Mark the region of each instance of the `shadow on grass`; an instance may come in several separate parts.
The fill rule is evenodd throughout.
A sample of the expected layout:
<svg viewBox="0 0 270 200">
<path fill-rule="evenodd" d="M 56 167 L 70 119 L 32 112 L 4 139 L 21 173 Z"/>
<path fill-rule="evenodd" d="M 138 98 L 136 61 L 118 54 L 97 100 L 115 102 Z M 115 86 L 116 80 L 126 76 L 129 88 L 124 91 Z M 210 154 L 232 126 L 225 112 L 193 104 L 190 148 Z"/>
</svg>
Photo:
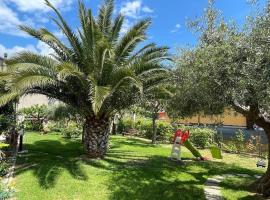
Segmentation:
<svg viewBox="0 0 270 200">
<path fill-rule="evenodd" d="M 234 165 L 229 165 L 219 162 L 208 161 L 204 162 L 188 161 L 185 166 L 181 166 L 174 162 L 163 156 L 155 155 L 150 156 L 148 155 L 138 154 L 134 151 L 123 152 L 116 149 L 111 149 L 106 158 L 102 162 L 98 161 L 85 161 L 89 165 L 109 171 L 113 174 L 108 183 L 108 187 L 111 192 L 110 199 L 115 200 L 121 199 L 122 200 L 140 200 L 161 199 L 172 200 L 205 199 L 204 194 L 203 185 L 208 177 L 222 174 L 239 173 L 244 173 L 252 175 L 256 173 L 252 170 L 247 169 Z M 128 142 L 117 141 L 117 146 L 126 145 Z"/>
<path fill-rule="evenodd" d="M 77 156 L 82 154 L 82 150 L 78 147 L 78 142 L 68 142 L 65 144 L 55 140 L 41 140 L 31 144 L 26 144 L 25 148 L 29 150 L 29 153 L 20 155 L 17 161 L 16 171 L 15 175 L 18 175 L 26 171 L 31 170 L 36 177 L 38 178 L 40 186 L 45 189 L 48 189 L 54 187 L 57 179 L 60 176 L 63 169 L 66 169 L 74 179 L 87 180 L 88 178 L 87 174 L 85 174 L 80 165 L 78 160 L 75 159 Z"/>
<path fill-rule="evenodd" d="M 38 178 L 40 186 L 45 189 L 54 187 L 63 170 L 67 170 L 74 179 L 78 179 L 84 181 L 88 180 L 88 176 L 82 169 L 82 164 L 89 165 L 98 169 L 102 169 L 102 176 L 108 176 L 108 181 L 104 183 L 110 192 L 109 200 L 146 200 L 159 199 L 174 200 L 205 199 L 204 196 L 203 186 L 206 180 L 210 176 L 232 173 L 244 173 L 254 175 L 254 171 L 232 165 L 228 165 L 224 163 L 208 161 L 204 162 L 188 161 L 185 166 L 181 166 L 164 156 L 160 155 L 146 154 L 147 150 L 143 151 L 141 147 L 153 147 L 152 145 L 144 141 L 134 138 L 122 138 L 116 137 L 111 139 L 113 143 L 105 159 L 101 160 L 80 160 L 83 151 L 79 141 L 70 141 L 60 142 L 56 140 L 39 140 L 31 144 L 27 144 L 25 148 L 29 150 L 29 153 L 20 156 L 17 163 L 16 176 L 29 170 L 33 171 L 33 174 Z M 72 182 L 66 184 L 72 184 Z"/>
</svg>

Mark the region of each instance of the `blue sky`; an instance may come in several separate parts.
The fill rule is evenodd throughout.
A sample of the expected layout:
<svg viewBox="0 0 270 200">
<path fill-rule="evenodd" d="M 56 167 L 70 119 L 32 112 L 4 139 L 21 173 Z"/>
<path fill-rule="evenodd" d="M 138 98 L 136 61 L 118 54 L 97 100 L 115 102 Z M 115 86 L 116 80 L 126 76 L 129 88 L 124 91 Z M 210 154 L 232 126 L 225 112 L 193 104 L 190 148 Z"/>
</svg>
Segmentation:
<svg viewBox="0 0 270 200">
<path fill-rule="evenodd" d="M 185 25 L 188 19 L 193 19 L 202 15 L 204 9 L 207 5 L 207 0 L 116 0 L 116 12 L 121 12 L 127 15 L 127 19 L 124 27 L 123 32 L 138 19 L 146 17 L 152 17 L 153 23 L 148 32 L 149 41 L 158 43 L 160 45 L 165 45 L 170 47 L 173 53 L 178 47 L 190 44 L 191 45 L 196 44 L 196 37 L 187 29 Z M 53 13 L 44 6 L 43 0 L 0 0 L 0 57 L 5 51 L 10 55 L 23 50 L 29 50 L 45 54 L 52 52 L 47 46 L 40 42 L 27 36 L 15 27 L 19 24 L 25 24 L 36 28 L 45 27 L 49 29 L 61 38 L 62 34 L 57 29 L 51 22 L 49 18 Z M 233 19 L 240 25 L 244 23 L 246 17 L 251 11 L 251 7 L 246 0 L 216 0 L 216 7 L 221 10 L 226 20 Z M 66 19 L 74 28 L 78 27 L 77 6 L 77 0 L 50 0 L 56 7 L 60 9 Z M 86 5 L 92 9 L 96 13 L 101 0 L 85 0 Z M 261 8 L 265 6 L 266 0 L 259 0 L 258 2 Z"/>
</svg>

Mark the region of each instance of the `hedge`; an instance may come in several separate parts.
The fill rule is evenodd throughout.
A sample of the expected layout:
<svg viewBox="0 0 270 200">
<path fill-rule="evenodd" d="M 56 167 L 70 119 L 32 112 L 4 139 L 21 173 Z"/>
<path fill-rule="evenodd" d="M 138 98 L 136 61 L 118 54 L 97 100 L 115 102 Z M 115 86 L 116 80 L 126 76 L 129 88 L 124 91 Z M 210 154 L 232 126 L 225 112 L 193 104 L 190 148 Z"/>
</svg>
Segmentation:
<svg viewBox="0 0 270 200">
<path fill-rule="evenodd" d="M 120 122 L 118 126 L 118 132 L 123 133 L 132 133 L 140 137 L 146 138 L 148 139 L 152 139 L 153 134 L 152 133 L 152 120 L 149 118 L 141 118 L 137 119 L 135 123 L 129 118 L 126 118 Z M 212 143 L 213 144 L 216 131 L 212 129 L 208 128 L 200 128 L 189 126 L 185 126 L 181 125 L 177 127 L 184 131 L 186 130 L 190 130 L 190 140 L 196 147 L 203 148 L 209 147 Z M 172 142 L 172 137 L 174 133 L 174 129 L 173 127 L 169 122 L 157 120 L 157 141 L 168 142 Z"/>
</svg>

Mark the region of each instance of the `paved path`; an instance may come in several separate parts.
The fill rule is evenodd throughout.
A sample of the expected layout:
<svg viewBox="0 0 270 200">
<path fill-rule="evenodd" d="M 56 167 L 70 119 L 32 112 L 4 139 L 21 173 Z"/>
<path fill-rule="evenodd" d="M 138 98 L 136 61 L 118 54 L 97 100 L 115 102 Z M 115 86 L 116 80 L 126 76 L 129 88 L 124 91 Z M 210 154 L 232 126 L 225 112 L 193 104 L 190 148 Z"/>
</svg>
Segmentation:
<svg viewBox="0 0 270 200">
<path fill-rule="evenodd" d="M 232 177 L 242 177 L 246 178 L 251 177 L 250 175 L 246 174 L 227 174 L 220 176 L 221 175 L 217 175 L 213 177 L 208 178 L 206 182 L 205 183 L 204 191 L 206 199 L 209 200 L 222 200 L 221 188 L 219 185 L 225 178 Z M 257 175 L 253 176 L 256 178 L 260 178 L 261 177 Z"/>
</svg>

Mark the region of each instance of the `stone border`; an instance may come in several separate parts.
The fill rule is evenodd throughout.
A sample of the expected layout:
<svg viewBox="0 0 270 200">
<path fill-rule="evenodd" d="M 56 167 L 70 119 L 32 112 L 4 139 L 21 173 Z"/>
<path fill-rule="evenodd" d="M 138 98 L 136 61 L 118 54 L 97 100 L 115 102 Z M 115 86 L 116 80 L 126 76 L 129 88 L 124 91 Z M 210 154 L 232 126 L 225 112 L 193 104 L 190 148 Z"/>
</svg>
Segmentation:
<svg viewBox="0 0 270 200">
<path fill-rule="evenodd" d="M 253 176 L 246 174 L 226 174 L 224 175 L 217 175 L 213 177 L 208 178 L 206 182 L 205 181 L 204 193 L 207 200 L 222 200 L 221 188 L 219 185 L 225 178 L 232 177 L 241 177 L 248 178 Z M 254 175 L 255 178 L 259 178 L 262 176 Z"/>
</svg>

